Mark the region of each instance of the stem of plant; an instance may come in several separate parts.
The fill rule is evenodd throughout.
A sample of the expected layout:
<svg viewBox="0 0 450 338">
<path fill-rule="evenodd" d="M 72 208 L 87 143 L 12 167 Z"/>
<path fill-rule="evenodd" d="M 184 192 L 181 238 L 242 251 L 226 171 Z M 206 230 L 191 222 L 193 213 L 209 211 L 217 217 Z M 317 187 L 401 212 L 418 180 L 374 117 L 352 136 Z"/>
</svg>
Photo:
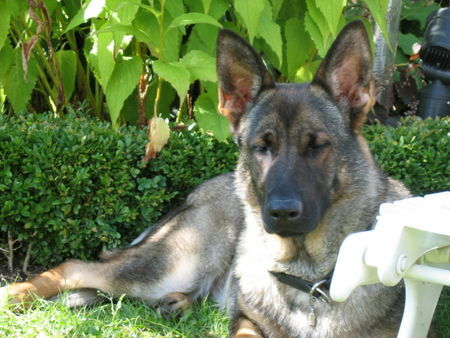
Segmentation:
<svg viewBox="0 0 450 338">
<path fill-rule="evenodd" d="M 92 91 L 89 79 L 89 67 L 85 73 L 84 67 L 79 56 L 80 54 L 79 50 L 75 41 L 75 37 L 73 31 L 68 31 L 65 35 L 69 44 L 71 49 L 76 52 L 77 64 L 77 77 L 76 75 L 77 82 L 77 86 L 80 91 L 83 92 L 90 105 L 93 109 L 96 116 L 100 119 L 100 113 L 97 109 L 96 103 L 96 99 Z"/>
<path fill-rule="evenodd" d="M 28 275 L 28 268 L 31 255 L 32 244 L 31 242 L 28 246 L 25 258 L 23 264 L 22 271 L 26 274 Z"/>
<path fill-rule="evenodd" d="M 36 68 L 39 74 L 39 82 L 43 88 L 42 91 L 46 93 L 47 101 L 49 107 L 52 107 L 51 101 L 54 102 L 55 98 L 53 94 L 53 91 L 47 78 L 46 73 L 48 74 L 52 81 L 54 81 L 51 71 L 49 72 L 50 67 L 39 43 L 37 43 L 35 47 L 34 55 L 42 61 L 36 63 Z M 20 21 L 11 21 L 11 31 L 13 39 L 17 44 L 21 42 L 21 38 L 23 32 L 27 32 L 29 35 L 33 35 L 29 31 L 25 22 L 23 18 L 20 18 Z M 25 28 L 21 29 L 18 26 L 19 23 Z M 41 65 L 44 65 L 44 69 L 42 69 Z M 28 105 L 29 107 L 32 105 Z"/>
<path fill-rule="evenodd" d="M 160 39 L 159 54 L 158 56 L 159 60 L 163 60 L 163 50 L 164 26 L 163 24 L 164 20 L 165 4 L 165 0 L 160 0 L 161 6 L 161 16 L 159 17 L 159 21 Z M 162 84 L 162 80 L 158 75 L 158 82 L 155 100 L 154 105 L 154 112 L 153 117 L 157 117 L 159 112 L 159 103 L 161 95 Z"/>
<path fill-rule="evenodd" d="M 14 263 L 13 265 L 14 259 L 14 245 L 16 241 L 15 239 L 14 241 L 10 231 L 9 230 L 7 234 L 8 238 L 8 257 L 7 255 L 8 261 L 8 268 L 10 272 L 12 272 L 14 267 Z"/>
<path fill-rule="evenodd" d="M 161 94 L 162 84 L 162 80 L 158 75 L 158 83 L 157 88 L 154 105 L 154 112 L 153 117 L 157 117 L 159 112 L 159 103 Z"/>
</svg>

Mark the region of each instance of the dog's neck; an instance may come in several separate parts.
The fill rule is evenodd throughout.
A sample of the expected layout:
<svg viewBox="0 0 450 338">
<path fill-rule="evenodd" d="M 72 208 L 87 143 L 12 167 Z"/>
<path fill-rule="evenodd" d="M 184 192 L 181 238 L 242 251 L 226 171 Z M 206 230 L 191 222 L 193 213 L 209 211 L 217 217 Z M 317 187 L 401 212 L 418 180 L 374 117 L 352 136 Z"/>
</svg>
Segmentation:
<svg viewBox="0 0 450 338">
<path fill-rule="evenodd" d="M 306 293 L 312 297 L 322 299 L 328 303 L 332 301 L 329 295 L 329 290 L 333 273 L 333 270 L 326 276 L 322 279 L 314 282 L 292 275 L 280 272 L 269 271 L 278 281 L 289 286 Z"/>
</svg>

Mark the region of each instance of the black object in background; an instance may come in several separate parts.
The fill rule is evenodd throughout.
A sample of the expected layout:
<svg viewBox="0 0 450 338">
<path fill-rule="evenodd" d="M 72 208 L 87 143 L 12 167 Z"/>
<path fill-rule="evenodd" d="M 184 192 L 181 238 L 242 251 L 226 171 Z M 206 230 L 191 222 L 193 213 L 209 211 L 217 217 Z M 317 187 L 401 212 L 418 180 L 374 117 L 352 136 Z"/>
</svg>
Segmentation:
<svg viewBox="0 0 450 338">
<path fill-rule="evenodd" d="M 450 8 L 442 8 L 430 14 L 428 20 L 420 53 L 420 56 L 423 62 L 422 66 L 425 76 L 432 82 L 422 89 L 419 94 L 420 101 L 417 114 L 423 118 L 441 116 L 450 116 Z"/>
</svg>

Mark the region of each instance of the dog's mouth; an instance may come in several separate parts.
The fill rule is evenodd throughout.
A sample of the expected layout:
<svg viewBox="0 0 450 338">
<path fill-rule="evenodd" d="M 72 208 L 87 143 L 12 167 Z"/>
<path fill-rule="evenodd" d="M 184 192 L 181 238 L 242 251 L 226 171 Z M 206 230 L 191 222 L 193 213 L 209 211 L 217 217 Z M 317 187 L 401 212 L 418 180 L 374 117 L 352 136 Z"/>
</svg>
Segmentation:
<svg viewBox="0 0 450 338">
<path fill-rule="evenodd" d="M 266 222 L 263 216 L 263 223 L 265 231 L 270 234 L 279 236 L 283 238 L 287 238 L 298 237 L 306 235 L 316 229 L 318 222 L 310 223 L 306 226 L 301 222 L 294 226 L 284 227 L 270 222 Z"/>
<path fill-rule="evenodd" d="M 304 235 L 304 233 L 300 233 L 289 231 L 280 231 L 282 232 L 272 233 L 284 238 L 297 237 L 303 235 Z"/>
</svg>

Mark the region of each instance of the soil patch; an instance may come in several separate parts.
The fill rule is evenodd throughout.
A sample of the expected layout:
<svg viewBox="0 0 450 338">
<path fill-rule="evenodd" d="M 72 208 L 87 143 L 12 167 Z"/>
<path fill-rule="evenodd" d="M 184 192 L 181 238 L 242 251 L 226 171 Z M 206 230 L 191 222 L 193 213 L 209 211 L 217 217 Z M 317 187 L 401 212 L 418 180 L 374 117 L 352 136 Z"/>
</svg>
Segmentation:
<svg viewBox="0 0 450 338">
<path fill-rule="evenodd" d="M 32 277 L 37 274 L 42 272 L 46 270 L 44 266 L 28 266 L 28 273 L 24 273 L 21 269 L 15 269 L 11 272 L 6 265 L 0 265 L 0 286 L 4 286 L 6 283 L 19 282 L 23 281 Z"/>
</svg>

